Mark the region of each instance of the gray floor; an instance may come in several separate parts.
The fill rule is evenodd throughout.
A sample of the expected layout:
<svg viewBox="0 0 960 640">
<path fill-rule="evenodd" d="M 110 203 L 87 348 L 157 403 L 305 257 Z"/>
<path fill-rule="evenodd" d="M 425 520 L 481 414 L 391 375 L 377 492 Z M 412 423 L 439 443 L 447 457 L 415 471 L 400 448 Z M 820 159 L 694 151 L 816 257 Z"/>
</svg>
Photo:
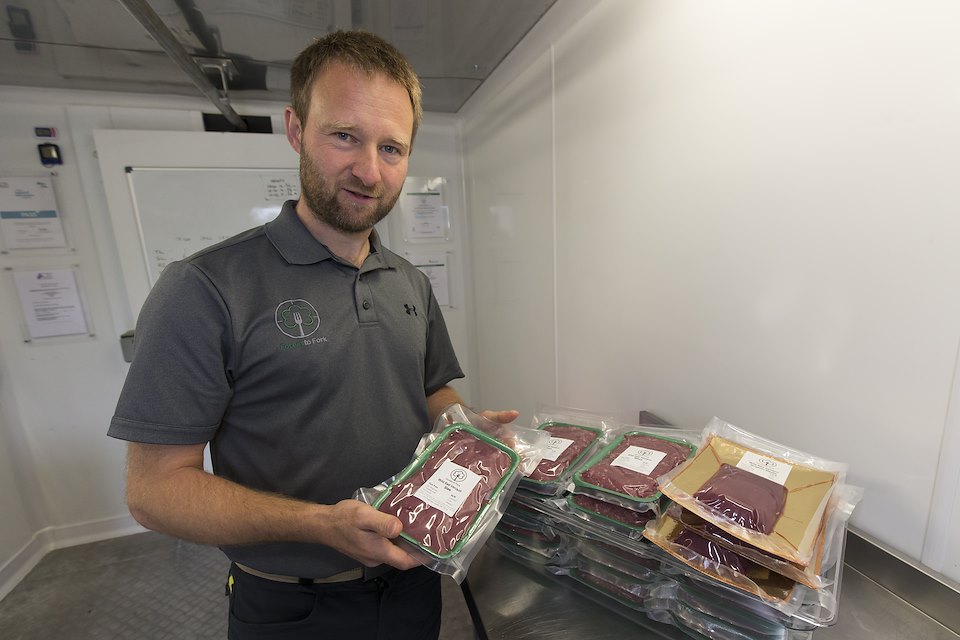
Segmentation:
<svg viewBox="0 0 960 640">
<path fill-rule="evenodd" d="M 0 637 L 4 640 L 88 639 L 187 640 L 226 638 L 227 603 L 223 585 L 229 563 L 218 549 L 183 542 L 149 532 L 54 551 L 48 554 L 9 595 L 0 602 Z M 473 638 L 473 627 L 461 590 L 453 580 L 443 576 L 444 612 L 440 640 L 468 640 Z"/>
</svg>

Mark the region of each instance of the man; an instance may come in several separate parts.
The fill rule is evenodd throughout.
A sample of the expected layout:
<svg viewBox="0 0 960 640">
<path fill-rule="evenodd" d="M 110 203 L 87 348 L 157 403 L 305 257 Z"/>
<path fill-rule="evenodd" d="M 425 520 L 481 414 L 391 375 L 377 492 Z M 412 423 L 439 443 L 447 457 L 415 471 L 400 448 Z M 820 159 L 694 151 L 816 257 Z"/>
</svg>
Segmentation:
<svg viewBox="0 0 960 640">
<path fill-rule="evenodd" d="M 391 542 L 403 530 L 401 520 L 350 498 L 356 488 L 375 486 L 407 465 L 419 439 L 446 406 L 461 399 L 448 383 L 462 374 L 427 277 L 382 246 L 372 226 L 389 212 L 399 196 L 422 113 L 419 82 L 404 56 L 381 38 L 361 32 L 333 32 L 300 53 L 291 70 L 292 105 L 285 109 L 286 136 L 300 158 L 301 198 L 286 204 L 277 219 L 166 267 L 138 318 L 136 352 L 108 434 L 129 441 L 127 499 L 132 515 L 146 527 L 195 542 L 219 545 L 231 560 L 229 638 L 435 638 L 439 635 L 440 579 Z M 203 449 L 210 442 L 214 476 L 203 471 Z M 516 411 L 483 412 L 500 423 L 512 421 Z"/>
</svg>

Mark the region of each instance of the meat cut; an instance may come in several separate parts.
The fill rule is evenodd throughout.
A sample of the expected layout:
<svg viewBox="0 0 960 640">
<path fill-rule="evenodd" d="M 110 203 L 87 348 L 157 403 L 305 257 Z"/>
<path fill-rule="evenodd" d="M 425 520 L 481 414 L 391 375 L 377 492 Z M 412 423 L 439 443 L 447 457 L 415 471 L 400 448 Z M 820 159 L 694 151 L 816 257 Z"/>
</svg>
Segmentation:
<svg viewBox="0 0 960 640">
<path fill-rule="evenodd" d="M 659 494 L 657 478 L 677 466 L 692 454 L 694 447 L 684 442 L 658 437 L 641 432 L 628 432 L 601 453 L 602 457 L 575 474 L 581 482 L 609 491 L 637 499 L 647 499 Z"/>
<path fill-rule="evenodd" d="M 502 443 L 464 425 L 447 429 L 416 461 L 409 466 L 375 504 L 380 511 L 397 516 L 403 523 L 402 536 L 433 555 L 442 558 L 448 557 L 459 550 L 477 517 L 501 490 L 509 476 L 516 471 L 520 458 L 518 454 Z"/>
</svg>

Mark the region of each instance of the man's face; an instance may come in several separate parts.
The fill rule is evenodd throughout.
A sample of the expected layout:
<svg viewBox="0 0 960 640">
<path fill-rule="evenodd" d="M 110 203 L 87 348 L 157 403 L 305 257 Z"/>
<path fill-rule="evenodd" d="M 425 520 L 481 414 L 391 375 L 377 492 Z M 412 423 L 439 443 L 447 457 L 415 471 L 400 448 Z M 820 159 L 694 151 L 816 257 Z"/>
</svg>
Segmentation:
<svg viewBox="0 0 960 640">
<path fill-rule="evenodd" d="M 407 171 L 413 124 L 413 111 L 407 91 L 394 81 L 380 74 L 371 76 L 340 63 L 332 63 L 326 67 L 316 79 L 312 88 L 309 114 L 305 122 L 300 122 L 289 106 L 285 114 L 288 140 L 300 156 L 300 174 L 302 199 L 316 218 L 339 232 L 352 233 L 367 231 L 389 213 L 399 197 Z"/>
</svg>

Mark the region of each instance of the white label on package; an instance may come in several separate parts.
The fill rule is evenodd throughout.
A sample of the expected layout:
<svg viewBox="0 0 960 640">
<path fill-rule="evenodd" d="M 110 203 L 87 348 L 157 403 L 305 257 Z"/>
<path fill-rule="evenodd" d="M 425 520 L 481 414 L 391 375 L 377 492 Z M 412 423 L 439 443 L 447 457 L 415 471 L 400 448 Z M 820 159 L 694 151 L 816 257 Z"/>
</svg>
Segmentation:
<svg viewBox="0 0 960 640">
<path fill-rule="evenodd" d="M 542 459 L 552 461 L 556 461 L 557 459 L 574 441 L 570 439 L 555 437 L 551 437 L 548 442 L 544 453 Z"/>
<path fill-rule="evenodd" d="M 618 466 L 626 468 L 645 475 L 650 475 L 662 459 L 666 456 L 666 452 L 630 445 L 618 457 L 611 462 L 611 466 Z"/>
<path fill-rule="evenodd" d="M 754 474 L 768 479 L 778 484 L 783 485 L 793 467 L 790 464 L 767 457 L 749 451 L 744 453 L 736 467 Z"/>
<path fill-rule="evenodd" d="M 461 507 L 483 477 L 449 460 L 445 460 L 429 479 L 415 491 L 414 495 L 430 506 L 440 510 L 447 515 L 452 517 Z"/>
</svg>

